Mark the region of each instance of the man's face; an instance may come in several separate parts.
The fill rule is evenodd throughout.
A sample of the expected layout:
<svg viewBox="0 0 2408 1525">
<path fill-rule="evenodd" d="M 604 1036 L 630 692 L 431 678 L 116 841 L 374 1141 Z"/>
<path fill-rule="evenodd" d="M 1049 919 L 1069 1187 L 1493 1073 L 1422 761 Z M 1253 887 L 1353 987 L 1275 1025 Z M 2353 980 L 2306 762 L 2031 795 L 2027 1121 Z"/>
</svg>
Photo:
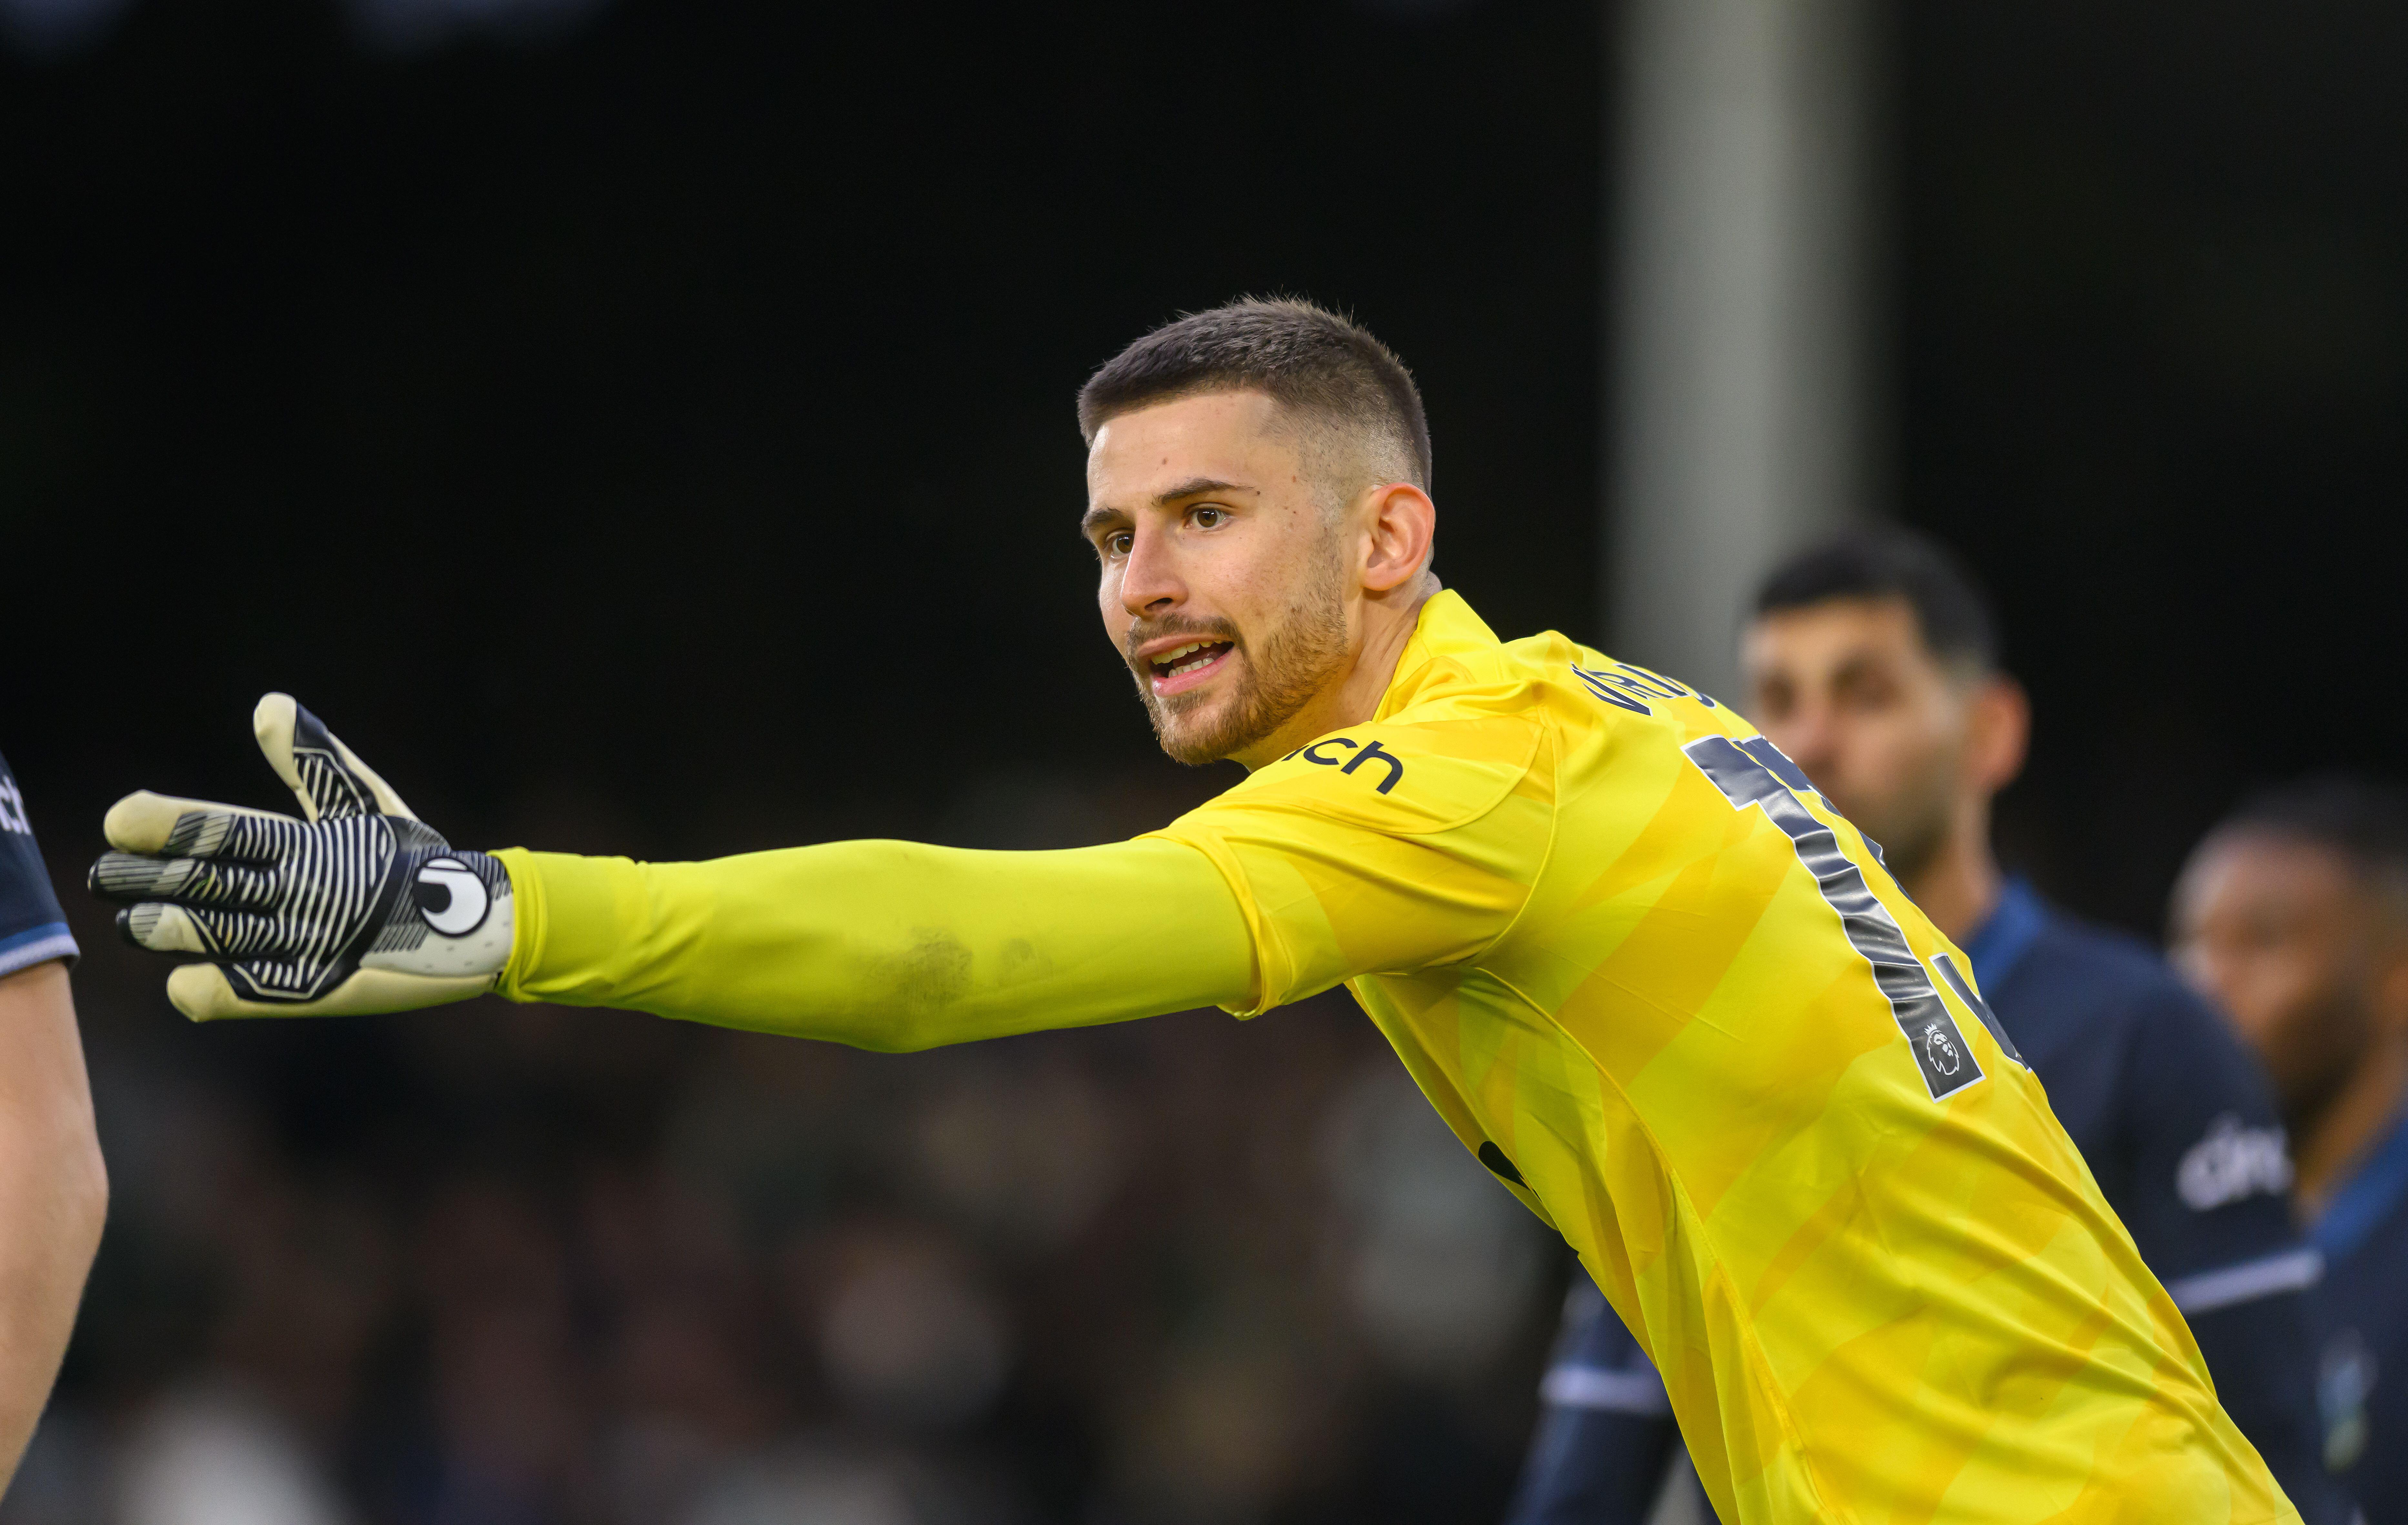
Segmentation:
<svg viewBox="0 0 2408 1525">
<path fill-rule="evenodd" d="M 1961 790 L 1970 785 L 1994 789 L 2006 782 L 1967 766 L 1972 685 L 1944 669 L 1926 646 L 1913 607 L 1902 597 L 1848 597 L 1780 611 L 1756 618 L 1744 636 L 1743 663 L 1751 698 L 1747 714 L 1842 813 L 1883 846 L 1886 862 L 1900 880 L 1912 880 L 1944 843 Z"/>
<path fill-rule="evenodd" d="M 1112 418 L 1096 435 L 1088 462 L 1089 506 L 1082 527 L 1100 558 L 1099 606 L 1108 632 L 1127 661 L 1164 750 L 1191 765 L 1233 755 L 1254 765 L 1248 754 L 1346 671 L 1353 640 L 1343 583 L 1344 564 L 1338 515 L 1319 497 L 1297 438 L 1266 394 L 1243 391 L 1209 394 L 1155 405 Z"/>
<path fill-rule="evenodd" d="M 2223 1006 L 2265 1061 L 2287 1115 L 2313 1118 L 2345 1086 L 2375 1033 L 2384 957 L 2383 925 L 2359 873 L 2336 851 L 2275 833 L 2243 828 L 2213 836 L 2195 854 L 2175 888 L 2174 959 L 2186 977 Z"/>
</svg>

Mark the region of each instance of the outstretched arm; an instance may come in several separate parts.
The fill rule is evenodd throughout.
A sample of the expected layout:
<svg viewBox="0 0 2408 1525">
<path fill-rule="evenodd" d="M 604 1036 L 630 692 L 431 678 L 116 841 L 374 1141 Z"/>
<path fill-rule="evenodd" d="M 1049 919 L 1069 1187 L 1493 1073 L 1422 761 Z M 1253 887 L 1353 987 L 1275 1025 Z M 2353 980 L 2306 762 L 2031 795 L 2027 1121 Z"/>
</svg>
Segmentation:
<svg viewBox="0 0 2408 1525">
<path fill-rule="evenodd" d="M 499 989 L 510 999 L 625 1007 L 719 1025 L 827 1039 L 872 1049 L 907 1050 L 1039 1029 L 1085 1026 L 1216 1004 L 1245 1004 L 1253 978 L 1253 950 L 1234 894 L 1204 854 L 1174 842 L 1147 840 L 1055 852 L 982 852 L 865 840 L 676 865 L 505 851 L 516 908 L 516 942 Z"/>
<path fill-rule="evenodd" d="M 170 976 L 169 996 L 189 1017 L 341 1014 L 413 1009 L 496 990 L 515 1000 L 627 1007 L 683 1018 L 897 1050 L 1247 1001 L 1255 983 L 1254 945 L 1235 891 L 1201 849 L 1161 839 L 1043 854 L 968 852 L 891 842 L 856 842 L 680 864 L 455 849 L 414 814 L 388 784 L 287 695 L 269 695 L 254 712 L 254 732 L 270 765 L 294 794 L 302 818 L 141 792 L 118 802 L 104 826 L 114 849 L 93 865 L 93 887 L 128 904 L 119 925 L 137 945 L 205 957 Z"/>
<path fill-rule="evenodd" d="M 301 818 L 141 792 L 118 801 L 103 827 L 114 849 L 93 867 L 94 890 L 127 903 L 119 926 L 139 946 L 202 957 L 170 975 L 168 995 L 189 1017 L 341 1014 L 409 1010 L 496 991 L 516 1000 L 626 1007 L 683 1018 L 896 1050 L 1216 1005 L 1251 1014 L 1366 973 L 1469 962 L 1506 933 L 1526 901 L 1549 836 L 1550 798 L 1523 784 L 1541 733 L 1527 725 L 1360 727 L 1344 743 L 1388 767 L 1352 772 L 1306 748 L 1154 834 L 1134 842 L 1059 852 L 994 853 L 859 841 L 679 865 L 457 849 L 413 813 L 387 784 L 288 696 L 269 695 L 252 718 L 263 753 L 301 806 Z"/>
</svg>

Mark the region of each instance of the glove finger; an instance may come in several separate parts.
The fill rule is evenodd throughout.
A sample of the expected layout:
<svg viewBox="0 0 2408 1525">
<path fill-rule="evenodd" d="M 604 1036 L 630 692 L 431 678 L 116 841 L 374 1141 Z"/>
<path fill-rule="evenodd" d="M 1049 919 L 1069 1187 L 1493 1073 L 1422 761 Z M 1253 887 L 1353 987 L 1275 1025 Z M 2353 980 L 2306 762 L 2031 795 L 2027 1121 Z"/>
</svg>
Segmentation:
<svg viewBox="0 0 2408 1525">
<path fill-rule="evenodd" d="M 219 964 L 182 965 L 169 975 L 166 993 L 177 1009 L 193 1021 L 201 1022 L 235 1017 L 282 1017 L 366 1014 L 410 1010 L 471 999 L 493 989 L 493 976 L 427 977 L 361 969 L 321 998 L 307 1001 L 269 1001 L 248 999 L 237 992 L 236 981 L 250 985 L 249 965 L 233 966 L 234 980 Z"/>
<path fill-rule="evenodd" d="M 239 1014 L 236 1008 L 245 1003 L 238 1001 L 220 967 L 207 963 L 179 966 L 169 976 L 165 985 L 171 1003 L 189 1019 L 197 1022 Z"/>
<path fill-rule="evenodd" d="M 120 911 L 117 920 L 121 934 L 132 944 L 153 951 L 197 954 L 213 958 L 223 959 L 259 957 L 273 952 L 278 924 L 268 917 L 241 913 L 158 902 L 144 902 Z"/>
<path fill-rule="evenodd" d="M 104 835 L 112 846 L 131 853 L 184 857 L 268 858 L 274 856 L 278 828 L 297 829 L 300 824 L 292 817 L 241 807 L 139 791 L 117 801 L 104 819 Z"/>
<path fill-rule="evenodd" d="M 169 858 L 111 851 L 95 861 L 90 874 L 90 889 L 103 898 L 123 900 L 165 900 L 190 905 L 263 909 L 273 905 L 276 887 L 274 873 L 233 862 L 190 857 Z"/>
<path fill-rule="evenodd" d="M 385 782 L 290 696 L 273 692 L 261 699 L 253 713 L 254 733 L 266 760 L 300 801 L 310 822 L 380 813 L 415 818 L 414 813 Z"/>
</svg>

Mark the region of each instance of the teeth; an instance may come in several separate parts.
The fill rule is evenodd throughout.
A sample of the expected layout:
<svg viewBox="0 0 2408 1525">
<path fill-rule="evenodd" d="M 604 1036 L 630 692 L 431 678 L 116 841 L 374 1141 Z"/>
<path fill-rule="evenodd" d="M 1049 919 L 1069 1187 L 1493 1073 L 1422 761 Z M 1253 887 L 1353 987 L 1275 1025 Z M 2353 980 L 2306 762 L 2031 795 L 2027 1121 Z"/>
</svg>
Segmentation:
<svg viewBox="0 0 2408 1525">
<path fill-rule="evenodd" d="M 1154 660 L 1158 665 L 1174 662 L 1182 657 L 1200 649 L 1204 643 L 1197 642 L 1182 646 L 1157 656 Z"/>
<path fill-rule="evenodd" d="M 1169 675 L 1175 676 L 1187 671 L 1194 670 L 1210 664 L 1215 657 L 1206 656 L 1194 661 L 1179 665 L 1170 669 Z"/>
</svg>

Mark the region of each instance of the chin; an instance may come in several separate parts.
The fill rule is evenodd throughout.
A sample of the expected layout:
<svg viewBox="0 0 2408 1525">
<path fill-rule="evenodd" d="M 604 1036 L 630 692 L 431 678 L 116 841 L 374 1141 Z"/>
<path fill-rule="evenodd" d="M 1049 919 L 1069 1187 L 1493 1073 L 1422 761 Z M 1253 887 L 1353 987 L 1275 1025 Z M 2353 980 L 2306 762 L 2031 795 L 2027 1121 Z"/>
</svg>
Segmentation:
<svg viewBox="0 0 2408 1525">
<path fill-rule="evenodd" d="M 1221 696 L 1214 701 L 1173 712 L 1148 706 L 1159 745 L 1169 757 L 1186 766 L 1201 766 L 1225 759 L 1259 740 L 1258 736 L 1244 734 L 1242 696 Z"/>
<path fill-rule="evenodd" d="M 1245 744 L 1243 741 L 1229 741 L 1208 727 L 1193 726 L 1167 727 L 1156 725 L 1157 741 L 1166 755 L 1182 765 L 1197 767 L 1222 760 Z"/>
</svg>

